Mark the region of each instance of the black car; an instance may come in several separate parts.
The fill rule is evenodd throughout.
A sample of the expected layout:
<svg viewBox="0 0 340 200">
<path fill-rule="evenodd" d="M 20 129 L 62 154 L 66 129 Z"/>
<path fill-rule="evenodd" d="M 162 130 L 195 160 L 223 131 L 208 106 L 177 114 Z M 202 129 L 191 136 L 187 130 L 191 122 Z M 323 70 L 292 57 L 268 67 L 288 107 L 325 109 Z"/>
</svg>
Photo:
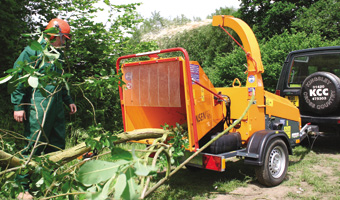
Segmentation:
<svg viewBox="0 0 340 200">
<path fill-rule="evenodd" d="M 282 69 L 276 90 L 276 94 L 287 98 L 299 108 L 301 116 L 302 124 L 309 123 L 319 125 L 321 131 L 327 131 L 339 133 L 340 117 L 340 46 L 334 46 L 330 47 L 324 47 L 294 51 L 289 53 Z"/>
</svg>

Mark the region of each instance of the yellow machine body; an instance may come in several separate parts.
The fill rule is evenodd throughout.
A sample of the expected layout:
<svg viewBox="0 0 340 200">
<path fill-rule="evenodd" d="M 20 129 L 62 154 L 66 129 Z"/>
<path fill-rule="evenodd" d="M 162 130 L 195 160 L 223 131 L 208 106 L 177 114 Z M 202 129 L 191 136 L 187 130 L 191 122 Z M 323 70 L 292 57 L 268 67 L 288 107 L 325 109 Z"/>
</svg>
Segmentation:
<svg viewBox="0 0 340 200">
<path fill-rule="evenodd" d="M 244 87 L 235 86 L 228 88 L 218 88 L 217 90 L 222 92 L 222 94 L 227 94 L 231 100 L 231 119 L 238 119 L 246 107 L 251 96 L 251 91 L 255 91 L 255 104 L 252 105 L 246 116 L 242 119 L 240 127 L 238 130 L 233 130 L 240 132 L 242 140 L 246 142 L 248 139 L 254 132 L 267 129 L 266 124 L 265 116 L 282 118 L 283 119 L 287 119 L 286 126 L 288 121 L 298 122 L 300 129 L 301 127 L 301 123 L 300 114 L 297 108 L 288 101 L 264 90 L 262 75 L 264 68 L 262 63 L 260 49 L 256 38 L 250 27 L 242 20 L 231 16 L 222 16 L 213 16 L 213 20 L 212 25 L 215 26 L 228 27 L 234 30 L 240 38 L 244 49 L 247 53 L 247 62 L 248 70 L 246 86 Z M 291 138 L 291 132 L 286 131 L 288 137 Z"/>
</svg>

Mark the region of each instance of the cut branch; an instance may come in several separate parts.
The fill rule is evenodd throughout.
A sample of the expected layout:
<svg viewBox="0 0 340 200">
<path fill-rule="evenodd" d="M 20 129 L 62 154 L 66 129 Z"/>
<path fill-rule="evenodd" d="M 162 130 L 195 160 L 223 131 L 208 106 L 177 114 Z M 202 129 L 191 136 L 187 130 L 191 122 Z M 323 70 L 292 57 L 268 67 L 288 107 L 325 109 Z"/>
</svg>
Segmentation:
<svg viewBox="0 0 340 200">
<path fill-rule="evenodd" d="M 139 129 L 132 131 L 128 132 L 124 132 L 117 135 L 118 139 L 113 143 L 115 144 L 124 143 L 133 140 L 137 140 L 157 138 L 161 137 L 169 131 L 161 129 Z M 88 152 L 92 149 L 89 146 L 88 148 L 84 142 L 75 146 L 65 150 L 59 151 L 44 155 L 42 156 L 50 156 L 49 159 L 53 162 L 60 162 L 60 164 L 64 164 L 73 160 L 87 152 Z M 20 166 L 23 160 L 17 157 L 5 152 L 0 149 L 0 167 L 9 169 L 8 168 Z M 31 161 L 27 164 L 36 165 L 35 161 Z M 97 137 L 96 140 L 98 140 L 101 138 Z"/>
</svg>

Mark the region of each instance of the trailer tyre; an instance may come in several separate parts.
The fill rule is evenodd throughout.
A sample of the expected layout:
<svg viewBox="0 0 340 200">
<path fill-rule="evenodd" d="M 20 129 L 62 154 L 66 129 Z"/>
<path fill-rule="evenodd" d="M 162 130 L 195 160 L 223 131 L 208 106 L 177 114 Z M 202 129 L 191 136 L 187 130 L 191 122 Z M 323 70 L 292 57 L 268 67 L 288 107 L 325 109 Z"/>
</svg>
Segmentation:
<svg viewBox="0 0 340 200">
<path fill-rule="evenodd" d="M 255 171 L 258 181 L 262 184 L 270 187 L 278 185 L 283 181 L 286 175 L 289 161 L 288 158 L 288 151 L 287 147 L 285 143 L 282 139 L 278 138 L 275 138 L 268 143 L 265 153 L 265 157 L 264 160 L 263 165 L 256 168 Z"/>
</svg>

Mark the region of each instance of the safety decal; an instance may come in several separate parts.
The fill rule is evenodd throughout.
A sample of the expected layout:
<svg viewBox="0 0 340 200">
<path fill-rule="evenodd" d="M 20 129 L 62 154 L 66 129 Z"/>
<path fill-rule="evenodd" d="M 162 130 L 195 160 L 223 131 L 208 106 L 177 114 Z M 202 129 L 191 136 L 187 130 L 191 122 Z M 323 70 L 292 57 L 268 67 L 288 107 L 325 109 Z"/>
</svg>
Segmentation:
<svg viewBox="0 0 340 200">
<path fill-rule="evenodd" d="M 248 78 L 248 82 L 250 83 L 254 83 L 255 81 L 255 76 L 254 75 L 250 75 Z"/>
<path fill-rule="evenodd" d="M 291 126 L 288 125 L 288 120 L 286 120 L 286 126 L 282 127 L 284 128 L 284 132 L 286 133 L 289 138 L 291 138 Z"/>
<path fill-rule="evenodd" d="M 201 100 L 204 101 L 205 101 L 204 90 L 205 92 L 204 88 L 201 88 Z"/>
<path fill-rule="evenodd" d="M 131 81 L 132 79 L 132 73 L 131 72 L 127 72 L 125 75 L 125 79 L 128 81 Z"/>
<path fill-rule="evenodd" d="M 248 96 L 252 96 L 254 90 L 254 96 L 255 94 L 255 87 L 249 87 L 248 90 Z"/>
<path fill-rule="evenodd" d="M 285 96 L 285 98 L 289 100 L 297 107 L 299 107 L 299 97 L 297 96 Z"/>
<path fill-rule="evenodd" d="M 299 136 L 299 132 L 294 132 L 296 133 L 292 133 L 292 138 L 298 138 Z"/>
<path fill-rule="evenodd" d="M 132 83 L 127 83 L 126 85 L 126 89 L 132 89 Z"/>
<path fill-rule="evenodd" d="M 286 122 L 286 120 L 284 119 L 280 119 L 280 123 L 283 124 L 287 123 Z"/>
<path fill-rule="evenodd" d="M 200 82 L 199 77 L 199 65 L 191 64 L 190 65 L 191 77 L 194 81 L 198 82 Z M 194 82 L 192 83 L 195 84 Z"/>
</svg>

